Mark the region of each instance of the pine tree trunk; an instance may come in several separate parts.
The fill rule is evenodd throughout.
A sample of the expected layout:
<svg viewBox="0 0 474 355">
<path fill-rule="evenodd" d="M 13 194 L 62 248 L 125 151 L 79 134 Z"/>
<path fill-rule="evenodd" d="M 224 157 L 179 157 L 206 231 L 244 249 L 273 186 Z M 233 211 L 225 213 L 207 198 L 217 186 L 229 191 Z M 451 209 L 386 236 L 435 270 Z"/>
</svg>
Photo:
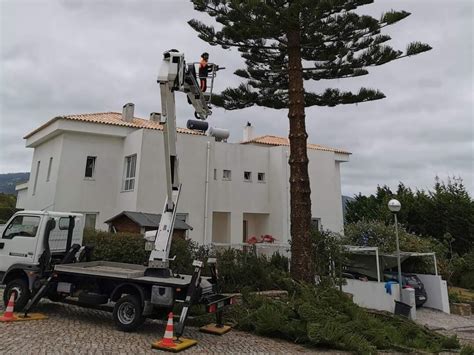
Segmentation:
<svg viewBox="0 0 474 355">
<path fill-rule="evenodd" d="M 289 160 L 290 170 L 291 232 L 291 275 L 293 279 L 308 282 L 314 282 L 314 275 L 311 245 L 311 213 L 310 184 L 308 172 L 307 141 L 307 136 L 305 125 L 305 117 L 304 94 L 300 40 L 300 30 L 290 30 L 287 35 L 288 39 L 289 73 L 289 126 L 290 156 Z"/>
</svg>

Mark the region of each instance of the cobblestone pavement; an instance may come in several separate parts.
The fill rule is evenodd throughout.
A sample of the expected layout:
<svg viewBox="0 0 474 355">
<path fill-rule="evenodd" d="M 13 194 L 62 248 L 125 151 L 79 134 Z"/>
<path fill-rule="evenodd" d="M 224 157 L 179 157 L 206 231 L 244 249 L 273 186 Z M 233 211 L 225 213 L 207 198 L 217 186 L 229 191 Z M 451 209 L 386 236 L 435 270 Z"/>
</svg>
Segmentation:
<svg viewBox="0 0 474 355">
<path fill-rule="evenodd" d="M 443 313 L 443 312 L 427 308 L 417 309 L 417 317 L 416 322 L 424 325 L 431 329 L 436 330 L 448 335 L 456 334 L 462 343 L 474 345 L 474 317 L 465 317 L 457 315 Z"/>
<path fill-rule="evenodd" d="M 151 349 L 151 344 L 164 335 L 164 322 L 149 320 L 135 333 L 125 333 L 115 329 L 111 313 L 83 308 L 74 306 L 43 301 L 36 307 L 36 311 L 44 313 L 49 317 L 47 320 L 6 323 L 0 323 L 0 354 L 7 354 L 157 354 L 161 351 Z M 184 336 L 198 340 L 198 344 L 182 353 L 205 354 L 240 353 L 268 354 L 322 353 L 289 342 L 266 338 L 239 331 L 234 330 L 222 336 L 217 336 L 200 333 L 197 328 L 187 327 Z"/>
<path fill-rule="evenodd" d="M 5 323 L 0 323 L 0 354 L 157 354 L 161 351 L 151 349 L 151 344 L 164 334 L 164 322 L 149 320 L 135 333 L 125 333 L 117 330 L 114 325 L 111 313 L 51 302 L 44 299 L 34 310 L 47 314 L 48 320 Z M 247 333 L 234 330 L 222 336 L 215 336 L 202 333 L 196 328 L 187 326 L 184 336 L 198 340 L 197 345 L 183 352 L 195 354 L 221 354 L 225 353 L 260 354 L 284 354 L 307 353 L 319 354 L 323 353 L 344 354 L 344 352 L 330 351 L 319 351 L 281 340 L 260 337 Z M 422 307 L 417 313 L 417 322 L 448 335 L 456 333 L 463 343 L 468 343 L 474 345 L 474 317 L 464 317 L 446 314 Z M 3 313 L 3 302 L 0 302 L 0 309 Z M 0 297 L 4 291 L 0 289 Z"/>
</svg>

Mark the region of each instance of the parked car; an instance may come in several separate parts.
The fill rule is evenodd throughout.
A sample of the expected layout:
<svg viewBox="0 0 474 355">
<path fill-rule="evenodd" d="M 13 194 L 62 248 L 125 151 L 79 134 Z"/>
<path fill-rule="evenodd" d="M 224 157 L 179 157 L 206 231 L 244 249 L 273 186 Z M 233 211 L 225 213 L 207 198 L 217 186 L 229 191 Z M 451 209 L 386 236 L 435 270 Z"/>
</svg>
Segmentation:
<svg viewBox="0 0 474 355">
<path fill-rule="evenodd" d="M 427 294 L 424 285 L 420 279 L 414 274 L 408 273 L 402 273 L 402 288 L 413 288 L 415 291 L 415 299 L 416 307 L 421 307 L 427 300 Z M 398 272 L 384 272 L 384 277 L 385 281 L 394 281 L 398 282 Z"/>
<path fill-rule="evenodd" d="M 371 276 L 358 272 L 351 270 L 347 269 L 342 272 L 342 277 L 348 279 L 353 279 L 361 281 L 377 281 L 377 279 Z"/>
</svg>

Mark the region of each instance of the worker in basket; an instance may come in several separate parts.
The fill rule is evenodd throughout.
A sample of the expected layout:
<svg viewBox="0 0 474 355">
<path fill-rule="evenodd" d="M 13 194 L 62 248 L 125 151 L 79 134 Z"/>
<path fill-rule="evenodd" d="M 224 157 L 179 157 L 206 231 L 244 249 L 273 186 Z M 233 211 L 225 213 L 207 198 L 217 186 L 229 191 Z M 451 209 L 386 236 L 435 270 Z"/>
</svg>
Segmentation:
<svg viewBox="0 0 474 355">
<path fill-rule="evenodd" d="M 212 68 L 208 63 L 209 58 L 209 54 L 205 51 L 201 56 L 201 58 L 199 64 L 199 70 L 200 88 L 203 93 L 207 90 L 207 78 Z"/>
</svg>

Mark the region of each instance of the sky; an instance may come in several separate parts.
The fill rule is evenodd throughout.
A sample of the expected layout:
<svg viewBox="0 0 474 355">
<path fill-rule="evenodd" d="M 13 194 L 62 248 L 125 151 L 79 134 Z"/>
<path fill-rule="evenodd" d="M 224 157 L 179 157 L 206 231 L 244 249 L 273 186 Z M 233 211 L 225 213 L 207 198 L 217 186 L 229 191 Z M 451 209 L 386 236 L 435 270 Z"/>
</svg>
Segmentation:
<svg viewBox="0 0 474 355">
<path fill-rule="evenodd" d="M 202 51 L 210 52 L 210 60 L 227 69 L 219 72 L 214 88 L 217 92 L 241 82 L 232 72 L 245 66 L 238 52 L 209 46 L 186 24 L 192 17 L 212 25 L 212 18 L 195 11 L 189 0 L 0 0 L 0 173 L 31 171 L 32 149 L 26 148 L 22 137 L 48 120 L 58 115 L 113 111 L 120 112 L 124 103 L 134 102 L 136 116 L 147 118 L 150 112 L 160 112 L 159 90 L 156 79 L 163 52 L 174 47 L 185 53 L 187 62 L 198 61 Z M 362 86 L 379 89 L 386 94 L 386 99 L 362 104 L 338 106 L 334 108 L 314 107 L 305 109 L 309 142 L 352 151 L 350 162 L 344 163 L 341 169 L 342 191 L 345 195 L 374 193 L 377 185 L 387 185 L 393 188 L 400 182 L 415 189 L 428 189 L 433 186 L 435 175 L 446 181 L 448 177 L 461 177 L 470 193 L 474 196 L 474 109 L 473 62 L 474 2 L 470 0 L 380 0 L 357 10 L 378 18 L 383 12 L 392 9 L 412 12 L 407 19 L 386 28 L 384 32 L 392 36 L 391 46 L 404 50 L 410 41 L 428 42 L 434 50 L 371 69 L 368 76 L 304 84 L 308 90 L 322 91 L 327 87 L 357 90 Z M 287 111 L 254 107 L 230 112 L 216 107 L 209 121 L 211 126 L 230 129 L 230 142 L 242 141 L 243 128 L 247 121 L 251 122 L 257 135 L 288 135 Z M 177 94 L 178 125 L 183 127 L 194 112 L 183 95 Z"/>
</svg>

